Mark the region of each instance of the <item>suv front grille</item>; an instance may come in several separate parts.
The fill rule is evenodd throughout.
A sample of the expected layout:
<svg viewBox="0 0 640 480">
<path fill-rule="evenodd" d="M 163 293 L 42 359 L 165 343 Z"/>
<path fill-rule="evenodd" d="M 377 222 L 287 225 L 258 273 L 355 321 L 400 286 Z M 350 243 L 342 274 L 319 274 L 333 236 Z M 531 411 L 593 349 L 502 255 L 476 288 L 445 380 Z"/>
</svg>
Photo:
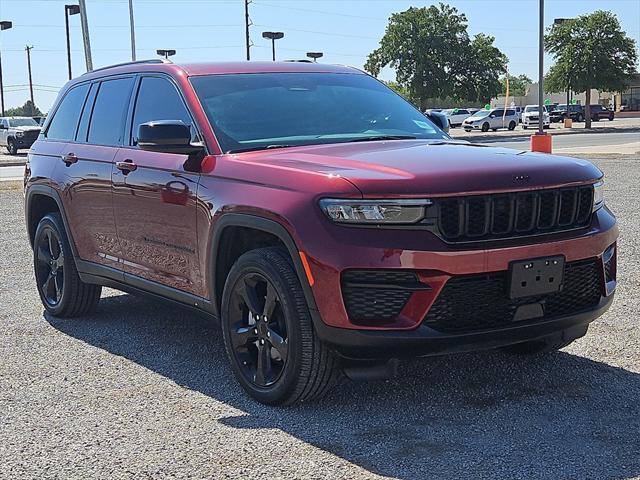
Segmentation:
<svg viewBox="0 0 640 480">
<path fill-rule="evenodd" d="M 353 321 L 391 321 L 399 315 L 414 291 L 430 288 L 427 285 L 420 283 L 415 273 L 389 270 L 351 270 L 342 273 L 342 291 L 344 302 L 349 318 Z"/>
<path fill-rule="evenodd" d="M 597 306 L 601 298 L 601 272 L 597 259 L 566 263 L 564 274 L 563 287 L 560 292 L 547 295 L 514 299 L 509 299 L 508 288 L 508 271 L 503 271 L 490 274 L 454 277 L 448 281 L 424 319 L 425 324 L 439 331 L 449 333 L 463 333 L 516 325 L 514 318 L 516 311 L 521 305 L 538 303 L 542 304 L 544 315 L 532 321 L 540 321 L 550 318 L 571 314 Z"/>
<path fill-rule="evenodd" d="M 586 186 L 525 192 L 454 198 L 443 198 L 434 200 L 437 206 L 437 222 L 440 235 L 448 242 L 464 242 L 525 236 L 562 231 L 585 227 L 590 223 L 592 210 L 593 194 L 593 186 Z"/>
</svg>

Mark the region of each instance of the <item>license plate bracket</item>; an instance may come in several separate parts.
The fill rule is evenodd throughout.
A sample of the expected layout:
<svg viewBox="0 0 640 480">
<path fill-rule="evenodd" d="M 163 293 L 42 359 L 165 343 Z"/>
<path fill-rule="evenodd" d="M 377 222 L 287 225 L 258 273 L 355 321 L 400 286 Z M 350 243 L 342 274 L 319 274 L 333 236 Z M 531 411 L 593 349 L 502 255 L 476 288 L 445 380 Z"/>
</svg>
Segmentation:
<svg viewBox="0 0 640 480">
<path fill-rule="evenodd" d="M 546 257 L 511 262 L 509 266 L 509 295 L 511 299 L 543 295 L 559 292 L 562 286 L 564 270 L 565 257 L 561 255 L 556 256 Z"/>
</svg>

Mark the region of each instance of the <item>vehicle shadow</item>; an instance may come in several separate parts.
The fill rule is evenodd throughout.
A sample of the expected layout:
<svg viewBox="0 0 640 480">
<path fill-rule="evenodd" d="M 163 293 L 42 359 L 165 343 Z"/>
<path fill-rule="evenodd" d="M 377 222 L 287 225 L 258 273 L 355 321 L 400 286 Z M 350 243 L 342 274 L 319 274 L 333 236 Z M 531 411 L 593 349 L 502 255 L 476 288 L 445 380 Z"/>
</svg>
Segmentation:
<svg viewBox="0 0 640 480">
<path fill-rule="evenodd" d="M 565 352 L 523 359 L 492 352 L 413 360 L 402 364 L 400 375 L 393 380 L 367 383 L 345 383 L 321 401 L 290 408 L 265 407 L 246 397 L 231 376 L 218 325 L 206 317 L 153 300 L 127 295 L 103 298 L 97 313 L 88 318 L 67 320 L 44 315 L 48 322 L 59 331 L 139 364 L 184 386 L 241 410 L 245 414 L 216 420 L 238 429 L 276 428 L 379 475 L 406 479 L 427 478 L 629 478 L 640 475 L 640 375 Z"/>
</svg>

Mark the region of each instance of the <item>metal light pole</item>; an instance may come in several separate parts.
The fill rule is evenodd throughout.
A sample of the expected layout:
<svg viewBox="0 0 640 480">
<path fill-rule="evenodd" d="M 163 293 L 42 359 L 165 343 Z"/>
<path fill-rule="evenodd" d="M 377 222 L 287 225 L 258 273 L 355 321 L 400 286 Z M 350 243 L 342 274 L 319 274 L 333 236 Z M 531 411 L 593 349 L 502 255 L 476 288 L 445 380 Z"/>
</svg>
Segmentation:
<svg viewBox="0 0 640 480">
<path fill-rule="evenodd" d="M 308 58 L 312 58 L 314 63 L 318 60 L 316 59 L 323 57 L 323 52 L 307 52 L 306 55 Z"/>
<path fill-rule="evenodd" d="M 166 59 L 170 58 L 168 57 L 171 56 L 172 56 L 176 54 L 176 50 L 174 49 L 159 49 L 155 51 L 158 55 L 162 56 Z"/>
<path fill-rule="evenodd" d="M 3 117 L 5 115 L 4 100 L 4 95 L 2 75 L 2 69 L 1 54 L 0 56 L 0 96 L 1 112 Z M 12 28 L 12 21 L 0 21 L 0 31 L 5 30 Z"/>
<path fill-rule="evenodd" d="M 129 6 L 130 26 L 131 48 L 131 53 L 132 61 L 136 61 L 136 57 L 135 34 L 134 17 L 133 8 L 133 0 L 129 0 Z"/>
<path fill-rule="evenodd" d="M 249 7 L 250 0 L 246 0 L 244 5 L 245 9 L 245 36 L 246 56 L 246 60 L 250 62 L 250 33 L 249 28 L 250 26 Z"/>
<path fill-rule="evenodd" d="M 283 32 L 272 32 L 266 31 L 268 32 L 262 32 L 262 37 L 266 39 L 270 39 L 272 43 L 272 60 L 274 61 L 276 60 L 275 49 L 275 40 L 281 39 L 285 36 Z"/>
<path fill-rule="evenodd" d="M 544 77 L 544 0 L 540 0 L 539 3 L 539 66 L 538 64 L 539 72 L 539 89 L 538 100 L 539 116 L 538 135 L 544 135 L 544 124 L 543 99 L 544 91 L 543 87 Z"/>
<path fill-rule="evenodd" d="M 86 5 L 85 0 L 79 0 L 79 4 L 81 20 L 82 31 L 84 48 L 85 55 L 86 67 L 87 71 L 93 70 L 90 41 L 88 22 L 86 10 Z"/>
<path fill-rule="evenodd" d="M 65 17 L 66 39 L 67 54 L 68 66 L 68 77 L 70 81 L 72 78 L 72 69 L 71 56 L 70 37 L 69 16 L 78 14 L 80 13 L 80 9 L 79 5 L 65 5 Z"/>
</svg>

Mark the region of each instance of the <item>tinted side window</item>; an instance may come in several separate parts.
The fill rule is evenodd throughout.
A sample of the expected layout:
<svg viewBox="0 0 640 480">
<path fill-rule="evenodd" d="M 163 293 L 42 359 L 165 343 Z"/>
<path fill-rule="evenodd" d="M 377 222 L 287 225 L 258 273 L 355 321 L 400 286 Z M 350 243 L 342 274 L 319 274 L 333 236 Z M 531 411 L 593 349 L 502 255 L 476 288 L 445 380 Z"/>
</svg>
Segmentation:
<svg viewBox="0 0 640 480">
<path fill-rule="evenodd" d="M 84 106 L 80 120 L 76 137 L 76 141 L 81 142 L 86 142 L 88 133 L 89 122 L 92 112 L 99 83 L 93 83 L 91 87 Z"/>
<path fill-rule="evenodd" d="M 136 144 L 137 133 L 139 125 L 150 121 L 167 120 L 180 120 L 186 125 L 192 125 L 192 120 L 176 88 L 169 80 L 157 77 L 144 77 L 141 81 L 137 96 L 132 125 L 131 138 L 131 146 Z M 196 131 L 192 127 L 192 134 Z"/>
<path fill-rule="evenodd" d="M 76 130 L 81 112 L 89 86 L 88 84 L 84 84 L 71 89 L 62 100 L 54 115 L 50 123 L 46 133 L 46 138 L 57 140 L 70 141 L 75 138 Z"/>
<path fill-rule="evenodd" d="M 125 119 L 127 109 L 133 82 L 133 78 L 121 78 L 101 82 L 94 106 L 89 128 L 88 143 L 103 145 L 119 145 L 123 136 Z"/>
<path fill-rule="evenodd" d="M 504 109 L 498 109 L 494 111 L 493 114 L 494 115 L 497 117 L 498 116 L 502 116 L 504 113 Z"/>
<path fill-rule="evenodd" d="M 507 110 L 506 113 L 507 116 L 511 116 L 515 115 L 515 111 L 513 110 Z"/>
</svg>

